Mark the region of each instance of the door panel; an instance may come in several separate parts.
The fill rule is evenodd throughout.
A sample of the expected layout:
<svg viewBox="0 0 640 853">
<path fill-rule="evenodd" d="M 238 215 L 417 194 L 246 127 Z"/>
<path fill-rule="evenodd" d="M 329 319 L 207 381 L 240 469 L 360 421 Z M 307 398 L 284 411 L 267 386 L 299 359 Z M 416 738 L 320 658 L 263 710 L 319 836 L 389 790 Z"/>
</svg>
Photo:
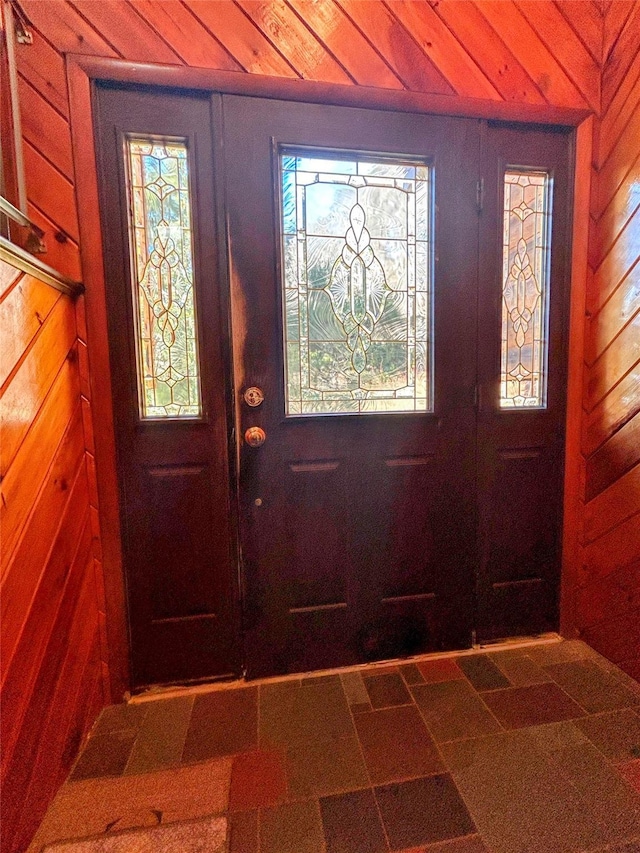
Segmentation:
<svg viewBox="0 0 640 853">
<path fill-rule="evenodd" d="M 221 280 L 213 170 L 219 165 L 210 130 L 219 126 L 210 96 L 188 96 L 99 86 L 97 90 L 96 130 L 99 160 L 115 429 L 121 494 L 121 517 L 131 639 L 133 680 L 136 687 L 159 682 L 195 679 L 239 672 L 241 666 L 229 457 L 230 411 L 227 305 Z M 160 146 L 186 146 L 186 159 L 178 175 L 169 159 L 143 159 L 126 169 L 128 139 L 153 140 Z M 181 323 L 188 322 L 187 282 L 193 285 L 195 296 L 194 330 L 186 329 L 181 340 Z M 190 230 L 192 235 L 193 268 L 181 241 Z M 190 380 L 187 417 L 180 417 L 178 403 L 187 399 L 186 381 Z M 178 217 L 184 233 L 171 232 L 173 217 Z M 199 366 L 201 376 L 199 399 L 193 373 Z M 134 304 L 132 282 L 140 285 L 139 303 Z M 130 250 L 130 233 L 135 229 L 136 253 Z M 127 189 L 140 194 L 135 204 Z M 136 353 L 137 335 L 143 340 Z M 190 362 L 185 351 L 193 348 Z"/>
<path fill-rule="evenodd" d="M 519 128 L 489 125 L 484 140 L 485 203 L 481 218 L 481 242 L 482 273 L 480 277 L 478 362 L 480 397 L 478 416 L 478 498 L 479 504 L 478 637 L 480 641 L 557 629 L 560 568 L 568 300 L 569 206 L 570 135 L 563 129 Z M 533 255 L 543 244 L 550 248 L 550 263 L 547 268 L 548 310 L 546 339 L 548 352 L 539 369 L 546 377 L 546 394 L 541 406 L 500 407 L 502 296 L 504 275 L 509 273 L 514 290 L 506 296 L 511 323 L 523 318 L 528 335 L 535 318 L 526 313 L 533 297 L 539 301 L 543 295 L 534 289 L 543 290 L 544 262 L 536 265 Z M 504 172 L 511 170 L 546 175 L 551 182 L 548 201 L 551 222 L 545 237 L 542 230 L 529 240 L 533 226 L 527 231 L 527 223 L 536 219 L 528 205 L 538 208 L 542 203 L 531 195 L 521 201 L 509 225 L 516 231 L 506 273 L 503 269 L 504 201 Z M 520 252 L 516 241 L 523 234 L 528 245 Z M 525 394 L 529 387 L 526 380 L 522 385 Z"/>
<path fill-rule="evenodd" d="M 224 98 L 228 211 L 235 328 L 243 329 L 240 358 L 244 377 L 238 389 L 241 435 L 248 426 L 259 425 L 268 436 L 262 448 L 240 447 L 241 531 L 247 607 L 247 667 L 250 675 L 325 667 L 431 649 L 463 647 L 470 645 L 475 534 L 475 421 L 474 402 L 476 317 L 473 309 L 477 271 L 477 227 L 476 194 L 478 123 L 470 121 L 278 102 L 230 96 Z M 434 412 L 285 417 L 279 240 L 278 161 L 280 146 L 310 147 L 330 152 L 369 152 L 414 158 L 431 165 L 435 173 L 436 263 L 434 294 Z M 249 385 L 260 386 L 266 399 L 256 410 L 242 403 L 241 392 Z"/>
</svg>

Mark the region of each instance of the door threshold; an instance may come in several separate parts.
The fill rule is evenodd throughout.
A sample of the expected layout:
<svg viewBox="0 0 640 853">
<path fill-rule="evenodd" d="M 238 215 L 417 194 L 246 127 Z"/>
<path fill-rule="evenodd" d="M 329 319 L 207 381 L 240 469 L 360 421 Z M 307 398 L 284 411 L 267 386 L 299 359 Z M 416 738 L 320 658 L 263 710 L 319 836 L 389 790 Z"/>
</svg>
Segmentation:
<svg viewBox="0 0 640 853">
<path fill-rule="evenodd" d="M 303 678 L 308 679 L 366 671 L 383 666 L 412 664 L 449 658 L 482 654 L 489 650 L 493 653 L 528 648 L 534 646 L 555 644 L 564 640 L 555 631 L 535 636 L 507 638 L 486 643 L 477 643 L 468 649 L 428 653 L 412 656 L 374 661 L 342 667 L 266 677 L 250 680 L 238 678 L 221 681 L 209 681 L 191 684 L 155 686 L 127 699 L 128 704 L 139 704 L 160 699 L 194 695 L 210 692 L 291 681 Z"/>
</svg>

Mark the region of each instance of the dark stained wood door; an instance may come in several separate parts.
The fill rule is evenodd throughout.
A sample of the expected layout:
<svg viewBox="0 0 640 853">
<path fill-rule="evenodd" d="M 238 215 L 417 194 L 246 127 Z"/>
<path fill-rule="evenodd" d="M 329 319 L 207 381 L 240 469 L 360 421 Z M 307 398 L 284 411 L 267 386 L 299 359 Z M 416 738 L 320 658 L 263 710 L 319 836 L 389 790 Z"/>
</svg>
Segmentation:
<svg viewBox="0 0 640 853">
<path fill-rule="evenodd" d="M 184 94 L 101 85 L 96 88 L 96 115 L 125 568 L 135 686 L 239 674 L 244 668 L 250 677 L 344 665 L 429 651 L 468 648 L 474 642 L 557 629 L 567 340 L 570 135 L 562 130 L 493 125 L 477 120 L 318 105 L 228 95 Z M 194 313 L 179 360 L 192 351 L 185 400 L 173 389 L 172 364 L 159 364 L 165 415 L 147 407 L 149 347 L 172 345 L 185 312 L 184 280 L 193 281 Z M 127 145 L 158 144 L 149 156 L 149 234 L 136 244 L 139 179 Z M 181 160 L 177 205 L 153 157 Z M 188 226 L 178 237 L 163 219 L 166 212 Z M 265 443 L 253 447 L 245 436 L 252 427 L 263 431 Z M 177 289 L 173 302 L 160 287 L 167 274 Z M 146 316 L 132 296 L 132 280 L 139 289 Z M 159 322 L 156 344 L 146 327 Z M 261 391 L 263 402 L 244 392 Z"/>
<path fill-rule="evenodd" d="M 480 217 L 480 264 L 478 307 L 478 549 L 477 636 L 479 641 L 558 630 L 569 308 L 571 131 L 559 128 L 488 125 L 483 138 L 484 206 Z M 505 398 L 505 386 L 501 385 L 503 316 L 511 350 L 507 369 L 510 388 L 506 396 L 519 397 L 518 405 Z M 539 355 L 535 354 L 536 322 L 540 319 Z"/>
<path fill-rule="evenodd" d="M 213 182 L 221 154 L 213 141 L 220 127 L 218 102 L 207 95 L 176 95 L 161 91 L 136 91 L 100 86 L 96 89 L 96 115 L 115 427 L 121 495 L 121 517 L 134 686 L 238 674 L 242 663 L 237 588 L 237 556 L 233 526 L 232 476 L 229 461 L 231 435 L 228 312 L 220 246 L 224 246 L 223 229 L 218 227 L 220 197 Z M 158 145 L 145 162 L 141 154 L 127 171 L 129 140 Z M 149 387 L 158 389 L 156 406 L 144 407 Z M 186 284 L 193 285 L 195 319 L 186 319 L 191 303 Z M 193 346 L 195 354 L 189 360 L 185 351 Z M 136 342 L 140 334 L 145 341 L 137 351 Z"/>
<path fill-rule="evenodd" d="M 240 434 L 257 425 L 267 434 L 262 447 L 240 443 L 240 513 L 244 579 L 247 669 L 250 676 L 327 667 L 431 650 L 471 646 L 476 534 L 475 456 L 476 422 L 475 401 L 476 349 L 478 121 L 301 104 L 229 96 L 224 98 L 225 162 Z M 286 415 L 282 296 L 280 240 L 282 216 L 280 202 L 280 161 L 287 152 L 293 157 L 406 161 L 425 164 L 431 169 L 434 197 L 432 298 L 433 411 Z M 309 288 L 334 296 L 339 269 L 332 266 L 320 283 L 309 281 Z M 253 409 L 243 401 L 243 391 L 256 385 L 264 392 L 264 403 Z M 298 212 L 297 239 L 302 239 L 314 211 Z M 346 219 L 340 239 L 334 235 L 335 259 L 349 242 Z M 343 346 L 354 321 L 347 318 L 334 334 Z M 380 239 L 379 223 L 366 219 L 364 226 Z M 362 222 L 350 219 L 352 229 L 362 236 Z M 297 255 L 318 250 L 310 244 Z M 332 171 L 321 163 L 315 172 Z M 372 236 L 375 251 L 383 250 Z"/>
</svg>

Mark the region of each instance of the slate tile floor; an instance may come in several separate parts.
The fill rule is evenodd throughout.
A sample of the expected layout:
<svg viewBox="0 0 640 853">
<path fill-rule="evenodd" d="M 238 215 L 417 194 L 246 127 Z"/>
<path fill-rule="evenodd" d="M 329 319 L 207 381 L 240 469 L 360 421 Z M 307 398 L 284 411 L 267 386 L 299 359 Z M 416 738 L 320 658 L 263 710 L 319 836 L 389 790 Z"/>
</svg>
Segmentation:
<svg viewBox="0 0 640 853">
<path fill-rule="evenodd" d="M 203 818 L 226 821 L 228 853 L 548 853 L 640 853 L 640 686 L 582 643 L 565 641 L 460 656 L 372 666 L 333 674 L 221 686 L 107 708 L 100 717 L 71 774 L 52 805 L 29 851 L 48 849 L 62 853 L 127 850 L 212 850 L 203 839 L 213 832 Z M 128 847 L 130 838 L 142 839 L 140 827 L 168 828 L 166 836 L 149 834 L 145 847 Z"/>
</svg>

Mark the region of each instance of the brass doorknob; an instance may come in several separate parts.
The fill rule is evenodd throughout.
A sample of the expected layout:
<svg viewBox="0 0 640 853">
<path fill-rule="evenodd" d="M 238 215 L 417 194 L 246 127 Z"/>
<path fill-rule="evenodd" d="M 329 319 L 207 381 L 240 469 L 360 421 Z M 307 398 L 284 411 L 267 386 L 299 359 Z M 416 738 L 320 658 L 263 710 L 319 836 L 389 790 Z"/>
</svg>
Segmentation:
<svg viewBox="0 0 640 853">
<path fill-rule="evenodd" d="M 247 444 L 252 447 L 259 447 L 263 445 L 266 439 L 266 433 L 261 427 L 254 426 L 247 429 L 244 436 Z"/>
</svg>

